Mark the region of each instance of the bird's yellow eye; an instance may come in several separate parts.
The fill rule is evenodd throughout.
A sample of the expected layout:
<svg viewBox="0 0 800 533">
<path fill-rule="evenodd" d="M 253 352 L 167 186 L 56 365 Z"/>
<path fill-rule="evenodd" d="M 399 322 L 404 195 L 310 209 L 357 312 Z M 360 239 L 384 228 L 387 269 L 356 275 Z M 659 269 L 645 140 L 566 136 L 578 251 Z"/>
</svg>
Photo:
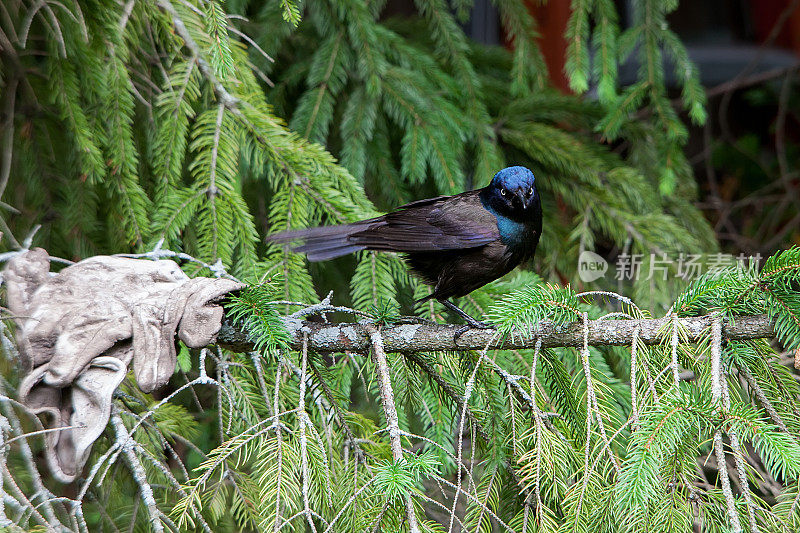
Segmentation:
<svg viewBox="0 0 800 533">
<path fill-rule="evenodd" d="M 506 196 L 507 192 L 506 189 L 502 188 L 501 188 L 500 192 L 502 196 Z"/>
<path fill-rule="evenodd" d="M 527 194 L 529 197 L 533 195 L 533 187 L 532 187 L 530 188 L 529 189 Z"/>
</svg>

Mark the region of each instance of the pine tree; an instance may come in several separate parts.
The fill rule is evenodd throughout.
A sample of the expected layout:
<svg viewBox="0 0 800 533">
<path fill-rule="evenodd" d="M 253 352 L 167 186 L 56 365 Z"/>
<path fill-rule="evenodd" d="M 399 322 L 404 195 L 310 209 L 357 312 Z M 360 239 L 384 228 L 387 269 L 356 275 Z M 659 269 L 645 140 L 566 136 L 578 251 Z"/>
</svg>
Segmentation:
<svg viewBox="0 0 800 533">
<path fill-rule="evenodd" d="M 520 0 L 494 2 L 514 50 L 473 43 L 460 28 L 471 8 L 468 2 L 419 1 L 411 18 L 383 19 L 384 3 L 337 0 L 89 2 L 12 2 L 0 10 L 0 80 L 3 111 L 0 222 L 7 249 L 43 245 L 52 256 L 75 260 L 99 254 L 169 249 L 198 259 L 182 266 L 192 275 L 216 275 L 223 269 L 251 285 L 227 307 L 227 317 L 255 339 L 255 350 L 245 355 L 216 347 L 181 354 L 169 401 L 155 400 L 127 380 L 116 396 L 114 421 L 95 448 L 77 496 L 60 498 L 32 459 L 42 440 L 19 437 L 35 426 L 11 400 L 0 401 L 0 433 L 14 444 L 4 448 L 3 526 L 26 528 L 58 523 L 71 530 L 356 531 L 689 531 L 695 519 L 706 532 L 734 530 L 795 531 L 800 523 L 797 382 L 764 340 L 722 342 L 717 325 L 702 333 L 701 343 L 689 343 L 678 319 L 713 313 L 721 322 L 742 315 L 767 314 L 787 351 L 800 347 L 800 251 L 795 247 L 772 257 L 762 268 L 732 268 L 703 276 L 685 288 L 674 280 L 642 279 L 629 287 L 634 299 L 616 297 L 616 284 L 593 284 L 613 303 L 579 292 L 576 257 L 584 250 L 615 249 L 631 254 L 711 253 L 718 250 L 713 231 L 693 203 L 697 189 L 683 150 L 688 130 L 665 91 L 663 58 L 671 57 L 682 90 L 680 104 L 696 125 L 705 121 L 704 94 L 695 68 L 665 19 L 678 3 L 636 0 L 634 25 L 622 32 L 611 0 L 573 0 L 566 68 L 573 96 L 550 89 L 534 18 Z M 369 252 L 318 267 L 262 239 L 277 231 L 368 218 L 407 201 L 481 186 L 507 163 L 531 167 L 543 198 L 547 225 L 534 264 L 466 296 L 459 305 L 490 318 L 502 336 L 523 335 L 540 322 L 583 323 L 592 318 L 675 316 L 656 346 L 634 339 L 630 346 L 440 352 L 384 353 L 381 332 L 407 313 L 446 322 L 434 304 L 414 305 L 429 289 L 410 277 L 399 256 Z M 282 317 L 316 303 L 333 288 L 325 309 L 365 321 L 373 355 L 321 354 L 292 342 Z M 15 390 L 13 335 L 3 322 L 3 395 Z M 130 431 L 143 477 L 120 465 L 116 442 Z M 620 88 L 617 65 L 633 53 L 641 66 L 636 83 Z M 147 485 L 153 506 L 132 497 Z M 693 381 L 678 380 L 678 367 L 695 376 Z"/>
</svg>

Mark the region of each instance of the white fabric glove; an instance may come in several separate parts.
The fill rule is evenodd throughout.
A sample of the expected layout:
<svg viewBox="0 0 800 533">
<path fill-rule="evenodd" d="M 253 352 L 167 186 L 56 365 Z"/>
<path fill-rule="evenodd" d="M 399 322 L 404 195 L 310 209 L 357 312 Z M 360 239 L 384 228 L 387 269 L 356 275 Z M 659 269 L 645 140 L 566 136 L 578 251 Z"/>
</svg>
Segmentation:
<svg viewBox="0 0 800 533">
<path fill-rule="evenodd" d="M 138 385 L 144 392 L 151 392 L 167 383 L 176 366 L 176 334 L 188 347 L 201 347 L 212 343 L 221 325 L 223 309 L 212 303 L 243 285 L 228 279 L 199 278 L 190 279 L 175 262 L 168 260 L 155 261 L 103 256 L 92 257 L 50 275 L 48 253 L 39 247 L 11 259 L 5 270 L 9 309 L 15 317 L 23 377 L 20 387 L 20 400 L 34 412 L 50 415 L 46 425 L 51 428 L 80 427 L 48 433 L 46 455 L 54 476 L 64 482 L 71 482 L 80 474 L 94 442 L 104 430 L 110 415 L 112 394 L 124 378 L 131 362 Z"/>
</svg>

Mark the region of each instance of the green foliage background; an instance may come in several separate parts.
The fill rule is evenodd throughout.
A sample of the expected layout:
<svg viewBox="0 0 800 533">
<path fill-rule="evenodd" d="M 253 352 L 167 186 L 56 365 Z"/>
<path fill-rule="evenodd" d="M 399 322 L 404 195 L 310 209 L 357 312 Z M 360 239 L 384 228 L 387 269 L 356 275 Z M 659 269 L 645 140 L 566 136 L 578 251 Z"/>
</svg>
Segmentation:
<svg viewBox="0 0 800 533">
<path fill-rule="evenodd" d="M 664 87 L 663 56 L 669 54 L 682 87 L 681 106 L 696 124 L 704 121 L 704 91 L 681 43 L 665 22 L 677 2 L 636 0 L 634 25 L 622 32 L 612 0 L 573 0 L 567 68 L 574 97 L 552 90 L 538 45 L 535 20 L 520 0 L 495 1 L 513 50 L 472 43 L 460 29 L 471 3 L 418 0 L 413 18 L 382 18 L 384 3 L 343 0 L 271 1 L 26 2 L 10 0 L 0 10 L 3 162 L 0 177 L 3 245 L 43 245 L 51 255 L 76 260 L 97 254 L 148 251 L 158 246 L 186 253 L 255 284 L 230 309 L 259 339 L 261 351 L 246 355 L 212 351 L 184 355 L 173 389 L 198 375 L 198 356 L 215 376 L 217 387 L 195 387 L 163 405 L 127 384 L 117 403 L 128 426 L 155 408 L 152 422 L 137 426 L 135 439 L 162 514 L 152 519 L 131 495 L 140 487 L 124 468 L 89 485 L 81 507 L 89 530 L 156 527 L 225 530 L 399 531 L 406 527 L 409 494 L 423 531 L 447 530 L 450 524 L 472 531 L 688 531 L 695 516 L 705 532 L 727 530 L 725 494 L 696 464 L 720 429 L 754 445 L 753 486 L 736 497 L 743 521 L 776 531 L 793 531 L 799 521 L 796 442 L 751 400 L 762 389 L 792 436 L 797 433 L 800 417 L 787 398 L 797 397 L 797 384 L 765 342 L 731 343 L 723 351 L 726 368 L 745 369 L 760 389 L 730 381 L 731 406 L 724 408 L 710 393 L 712 342 L 679 346 L 680 364 L 699 378 L 679 386 L 668 371 L 671 346 L 637 346 L 639 373 L 632 376 L 631 347 L 598 349 L 389 356 L 400 428 L 411 453 L 392 461 L 373 360 L 341 354 L 325 357 L 288 350 L 279 315 L 292 311 L 291 302 L 315 303 L 333 288 L 335 302 L 387 318 L 399 309 L 437 320 L 447 320 L 433 304 L 413 310 L 413 301 L 429 290 L 409 277 L 399 256 L 368 253 L 311 268 L 301 256 L 263 243 L 269 232 L 366 218 L 408 201 L 484 185 L 503 165 L 520 164 L 533 169 L 543 197 L 546 227 L 534 264 L 469 295 L 460 305 L 512 332 L 542 318 L 569 321 L 604 312 L 568 288 L 540 284 L 575 282 L 578 252 L 603 248 L 643 254 L 713 253 L 717 247 L 712 230 L 692 203 L 698 191 L 683 150 L 688 133 Z M 671 308 L 682 314 L 764 312 L 777 318 L 779 340 L 794 349 L 800 337 L 797 249 L 773 259 L 773 270 L 718 273 L 684 289 L 656 278 L 635 283 L 625 312 L 639 319 Z M 618 87 L 617 65 L 633 53 L 641 64 L 636 84 Z M 762 463 L 784 491 L 766 496 L 756 481 Z M 474 415 L 466 445 L 454 437 L 463 416 L 457 397 Z M 23 456 L 8 466 L 28 491 L 36 476 L 25 477 Z M 95 447 L 92 465 L 114 442 L 109 433 Z M 58 502 L 54 512 L 69 517 L 71 503 Z M 464 493 L 453 505 L 454 483 L 461 480 Z M 185 265 L 193 275 L 212 275 L 208 269 Z M 520 377 L 516 388 L 498 370 Z M 9 362 L 6 389 L 15 379 Z M 560 413 L 551 422 L 540 411 Z"/>
</svg>

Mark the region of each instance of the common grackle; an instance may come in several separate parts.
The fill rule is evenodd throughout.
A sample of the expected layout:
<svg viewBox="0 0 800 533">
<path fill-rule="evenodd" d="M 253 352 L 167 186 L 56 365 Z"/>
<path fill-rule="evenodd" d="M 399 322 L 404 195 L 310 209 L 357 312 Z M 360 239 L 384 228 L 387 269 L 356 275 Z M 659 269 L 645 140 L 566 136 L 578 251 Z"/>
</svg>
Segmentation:
<svg viewBox="0 0 800 533">
<path fill-rule="evenodd" d="M 514 166 L 500 170 L 486 187 L 450 196 L 441 196 L 409 203 L 383 216 L 349 224 L 283 232 L 267 237 L 270 241 L 286 243 L 294 241 L 302 241 L 293 250 L 307 255 L 309 261 L 323 261 L 361 250 L 403 252 L 412 270 L 426 283 L 434 287 L 432 294 L 420 301 L 434 298 L 463 318 L 471 327 L 488 328 L 452 303 L 449 299 L 462 296 L 508 273 L 523 261 L 533 256 L 542 231 L 542 211 L 533 173 L 525 167 Z"/>
</svg>

